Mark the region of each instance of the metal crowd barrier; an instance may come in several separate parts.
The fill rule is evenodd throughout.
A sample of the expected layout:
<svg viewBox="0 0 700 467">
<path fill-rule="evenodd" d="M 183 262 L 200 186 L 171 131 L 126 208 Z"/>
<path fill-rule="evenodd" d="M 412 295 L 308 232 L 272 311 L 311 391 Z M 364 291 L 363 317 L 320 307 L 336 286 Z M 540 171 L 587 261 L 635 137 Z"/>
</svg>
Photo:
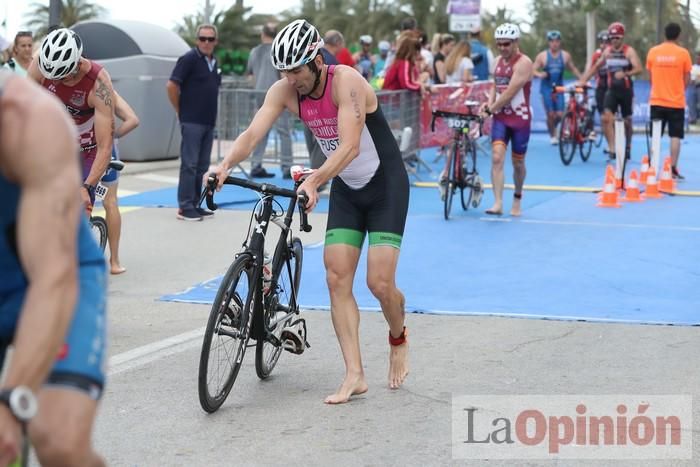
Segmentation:
<svg viewBox="0 0 700 467">
<path fill-rule="evenodd" d="M 259 91 L 252 89 L 242 81 L 228 82 L 224 81 L 221 86 L 219 94 L 217 126 L 217 138 L 215 145 L 218 161 L 225 156 L 233 140 L 248 127 L 265 95 L 265 90 Z M 377 95 L 384 114 L 393 132 L 398 139 L 406 126 L 412 129 L 410 142 L 402 144 L 404 160 L 413 160 L 418 156 L 420 133 L 420 98 L 419 93 L 404 90 L 400 91 L 377 91 Z M 303 131 L 303 123 L 294 115 L 290 120 L 292 127 L 292 155 L 295 164 L 309 165 L 309 156 L 306 146 Z M 270 133 L 263 161 L 272 164 L 279 164 L 281 148 L 280 139 L 273 127 Z M 251 167 L 247 161 L 243 164 L 245 169 Z"/>
</svg>

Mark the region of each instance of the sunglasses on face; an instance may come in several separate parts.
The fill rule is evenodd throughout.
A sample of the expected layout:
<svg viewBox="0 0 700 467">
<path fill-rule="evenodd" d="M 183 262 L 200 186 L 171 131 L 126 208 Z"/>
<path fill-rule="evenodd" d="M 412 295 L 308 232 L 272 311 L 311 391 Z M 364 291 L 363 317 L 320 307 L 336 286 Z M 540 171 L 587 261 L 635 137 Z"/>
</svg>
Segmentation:
<svg viewBox="0 0 700 467">
<path fill-rule="evenodd" d="M 497 42 L 497 47 L 501 48 L 503 47 L 507 47 L 511 46 L 512 42 L 513 41 L 508 41 L 506 42 Z"/>
<path fill-rule="evenodd" d="M 610 36 L 609 39 L 612 40 L 621 40 L 623 36 Z"/>
<path fill-rule="evenodd" d="M 212 42 L 216 41 L 216 37 L 210 36 L 199 36 L 198 39 L 199 41 L 204 42 Z"/>
</svg>

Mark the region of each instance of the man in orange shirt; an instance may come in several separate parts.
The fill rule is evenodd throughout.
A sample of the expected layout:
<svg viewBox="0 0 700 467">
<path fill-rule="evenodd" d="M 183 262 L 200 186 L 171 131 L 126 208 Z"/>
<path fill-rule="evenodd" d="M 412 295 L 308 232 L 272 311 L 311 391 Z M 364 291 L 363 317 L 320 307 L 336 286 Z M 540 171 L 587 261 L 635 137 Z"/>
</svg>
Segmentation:
<svg viewBox="0 0 700 467">
<path fill-rule="evenodd" d="M 689 52 L 677 44 L 681 29 L 677 23 L 670 22 L 666 25 L 665 30 L 666 41 L 650 49 L 647 56 L 646 67 L 650 74 L 651 87 L 650 98 L 650 115 L 652 120 L 657 119 L 662 120 L 662 134 L 667 124 L 671 145 L 672 173 L 674 178 L 682 180 L 683 178 L 678 171 L 677 167 L 680 150 L 680 141 L 684 136 L 685 89 L 689 81 L 689 74 L 692 66 Z"/>
</svg>

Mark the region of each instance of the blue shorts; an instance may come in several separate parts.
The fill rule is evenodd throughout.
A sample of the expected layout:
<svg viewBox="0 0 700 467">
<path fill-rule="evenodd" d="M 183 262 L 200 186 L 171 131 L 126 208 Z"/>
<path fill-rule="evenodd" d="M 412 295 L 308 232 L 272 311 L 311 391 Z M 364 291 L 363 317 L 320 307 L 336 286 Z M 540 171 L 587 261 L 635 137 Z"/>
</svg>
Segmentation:
<svg viewBox="0 0 700 467">
<path fill-rule="evenodd" d="M 112 169 L 108 169 L 103 177 L 102 176 L 101 182 L 104 184 L 110 184 L 116 182 L 118 178 L 119 172 Z M 119 160 L 118 153 L 116 147 L 116 143 L 113 145 L 111 159 L 112 161 Z"/>
<path fill-rule="evenodd" d="M 505 145 L 511 144 L 511 150 L 514 157 L 524 157 L 527 151 L 530 133 L 530 125 L 519 127 L 508 126 L 502 121 L 494 118 L 492 123 L 491 134 L 492 145 L 495 144 L 501 143 Z"/>
<path fill-rule="evenodd" d="M 105 382 L 106 348 L 106 267 L 104 262 L 81 265 L 79 272 L 79 292 L 78 301 L 72 321 L 68 329 L 66 338 L 46 383 L 52 386 L 70 387 L 84 391 L 93 399 L 99 399 Z M 3 316 L 3 326 L 0 330 L 0 368 L 1 370 L 6 351 L 13 338 L 19 318 L 19 314 L 24 297 L 25 290 L 19 290 L 10 297 L 3 297 L 8 299 L 6 303 L 13 303 L 12 310 L 16 310 L 13 321 L 9 315 Z"/>
<path fill-rule="evenodd" d="M 551 88 L 548 90 L 542 90 L 541 94 L 542 94 L 544 109 L 545 107 L 546 112 L 563 112 L 565 105 L 565 101 L 563 93 L 552 94 L 552 89 Z"/>
</svg>

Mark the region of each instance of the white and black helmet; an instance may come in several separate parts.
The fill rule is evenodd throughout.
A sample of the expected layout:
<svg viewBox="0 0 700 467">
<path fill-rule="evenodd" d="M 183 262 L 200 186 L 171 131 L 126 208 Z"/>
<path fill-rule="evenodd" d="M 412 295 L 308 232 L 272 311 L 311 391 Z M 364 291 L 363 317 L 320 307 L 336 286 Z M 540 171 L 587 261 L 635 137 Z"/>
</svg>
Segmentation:
<svg viewBox="0 0 700 467">
<path fill-rule="evenodd" d="M 271 51 L 271 60 L 274 67 L 281 71 L 285 71 L 297 68 L 310 62 L 314 59 L 324 44 L 323 40 L 315 27 L 303 19 L 299 19 L 294 21 L 283 28 L 276 36 L 273 41 Z"/>
<path fill-rule="evenodd" d="M 42 42 L 39 55 L 39 68 L 42 74 L 46 79 L 55 80 L 59 80 L 64 78 L 76 71 L 82 52 L 82 42 L 79 36 L 74 31 L 64 28 L 60 28 L 49 33 Z"/>
<path fill-rule="evenodd" d="M 518 26 L 514 24 L 510 23 L 505 23 L 497 27 L 494 34 L 494 38 L 497 40 L 503 40 L 501 39 L 510 40 L 515 40 L 519 39 L 520 35 L 520 30 Z"/>
</svg>

